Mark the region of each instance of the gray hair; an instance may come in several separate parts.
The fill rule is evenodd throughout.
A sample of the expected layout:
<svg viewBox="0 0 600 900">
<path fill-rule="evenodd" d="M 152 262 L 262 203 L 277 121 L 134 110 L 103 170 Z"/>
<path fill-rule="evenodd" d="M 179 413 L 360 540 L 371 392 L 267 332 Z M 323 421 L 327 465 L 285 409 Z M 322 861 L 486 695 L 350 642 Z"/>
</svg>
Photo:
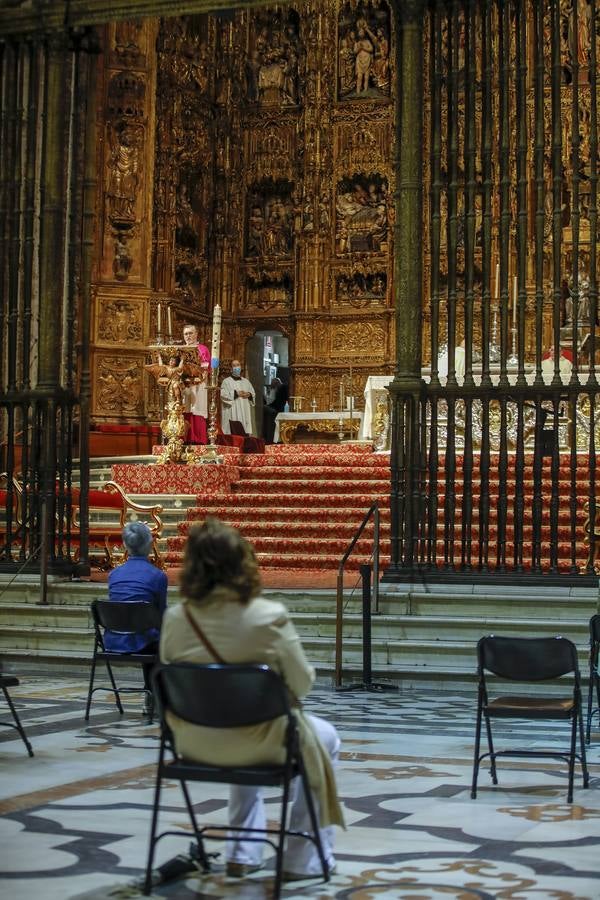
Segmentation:
<svg viewBox="0 0 600 900">
<path fill-rule="evenodd" d="M 124 528 L 122 534 L 123 542 L 127 551 L 130 556 L 148 556 L 152 546 L 153 540 L 151 532 L 147 524 L 139 521 L 130 521 Z"/>
</svg>

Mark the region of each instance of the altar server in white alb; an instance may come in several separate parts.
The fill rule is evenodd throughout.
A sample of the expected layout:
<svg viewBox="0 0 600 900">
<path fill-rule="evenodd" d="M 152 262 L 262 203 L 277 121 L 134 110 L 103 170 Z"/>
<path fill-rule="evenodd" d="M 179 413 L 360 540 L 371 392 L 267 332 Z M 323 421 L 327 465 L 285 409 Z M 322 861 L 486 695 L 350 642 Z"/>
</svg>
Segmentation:
<svg viewBox="0 0 600 900">
<path fill-rule="evenodd" d="M 224 379 L 221 386 L 221 426 L 224 434 L 243 434 L 237 423 L 243 428 L 243 433 L 250 435 L 254 434 L 253 425 L 253 410 L 255 403 L 255 391 L 250 381 L 241 374 L 242 370 L 240 361 L 236 359 L 232 360 L 231 375 Z"/>
</svg>

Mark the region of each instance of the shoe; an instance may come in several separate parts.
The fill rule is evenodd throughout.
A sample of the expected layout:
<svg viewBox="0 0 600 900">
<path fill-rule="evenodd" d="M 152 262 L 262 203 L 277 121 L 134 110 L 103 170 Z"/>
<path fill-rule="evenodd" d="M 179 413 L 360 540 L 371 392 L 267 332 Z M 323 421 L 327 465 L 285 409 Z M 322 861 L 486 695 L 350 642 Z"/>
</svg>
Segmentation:
<svg viewBox="0 0 600 900">
<path fill-rule="evenodd" d="M 239 878 L 243 878 L 250 874 L 258 871 L 263 868 L 263 863 L 255 864 L 246 864 L 233 861 L 226 862 L 226 873 L 227 877 Z"/>
<path fill-rule="evenodd" d="M 284 870 L 282 874 L 282 879 L 284 882 L 288 882 L 312 879 L 318 879 L 322 878 L 322 872 L 310 873 L 299 873 L 289 872 Z M 330 876 L 335 874 L 337 870 L 337 866 L 335 865 L 329 867 L 329 874 Z"/>
</svg>

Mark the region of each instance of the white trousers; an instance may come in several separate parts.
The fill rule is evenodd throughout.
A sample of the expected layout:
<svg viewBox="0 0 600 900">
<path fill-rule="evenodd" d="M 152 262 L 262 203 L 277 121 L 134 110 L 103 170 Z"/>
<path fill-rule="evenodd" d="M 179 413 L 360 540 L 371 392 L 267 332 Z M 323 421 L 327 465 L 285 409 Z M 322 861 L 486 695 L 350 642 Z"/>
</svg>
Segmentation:
<svg viewBox="0 0 600 900">
<path fill-rule="evenodd" d="M 229 827 L 266 828 L 266 821 L 262 787 L 233 785 L 230 788 L 229 813 Z M 303 838 L 289 837 L 284 850 L 284 871 L 300 874 L 321 874 L 321 867 L 317 850 L 312 842 Z M 298 831 L 311 831 L 311 824 L 304 793 L 299 778 L 295 778 L 291 785 L 290 798 L 291 806 L 289 828 Z M 230 839 L 227 843 L 227 860 L 250 865 L 259 865 L 262 861 L 264 844 L 246 840 L 241 836 L 239 840 Z M 337 762 L 341 742 L 335 728 L 328 721 L 308 714 L 314 731 L 329 754 L 334 768 Z M 325 858 L 331 869 L 335 863 L 333 852 L 333 825 L 320 829 Z M 319 806 L 317 798 L 312 794 L 318 821 L 319 815 Z"/>
</svg>

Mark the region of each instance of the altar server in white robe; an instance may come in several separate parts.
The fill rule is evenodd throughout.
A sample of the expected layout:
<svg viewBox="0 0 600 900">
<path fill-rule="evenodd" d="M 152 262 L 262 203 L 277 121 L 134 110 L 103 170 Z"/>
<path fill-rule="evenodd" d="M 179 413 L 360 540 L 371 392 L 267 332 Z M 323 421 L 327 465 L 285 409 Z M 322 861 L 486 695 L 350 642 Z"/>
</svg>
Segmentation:
<svg viewBox="0 0 600 900">
<path fill-rule="evenodd" d="M 255 391 L 250 381 L 242 376 L 241 362 L 235 358 L 232 362 L 231 375 L 224 379 L 221 386 L 221 425 L 223 434 L 240 433 L 239 429 L 234 427 L 232 432 L 232 423 L 240 423 L 247 435 L 253 435 L 253 410 L 255 403 Z"/>
</svg>

